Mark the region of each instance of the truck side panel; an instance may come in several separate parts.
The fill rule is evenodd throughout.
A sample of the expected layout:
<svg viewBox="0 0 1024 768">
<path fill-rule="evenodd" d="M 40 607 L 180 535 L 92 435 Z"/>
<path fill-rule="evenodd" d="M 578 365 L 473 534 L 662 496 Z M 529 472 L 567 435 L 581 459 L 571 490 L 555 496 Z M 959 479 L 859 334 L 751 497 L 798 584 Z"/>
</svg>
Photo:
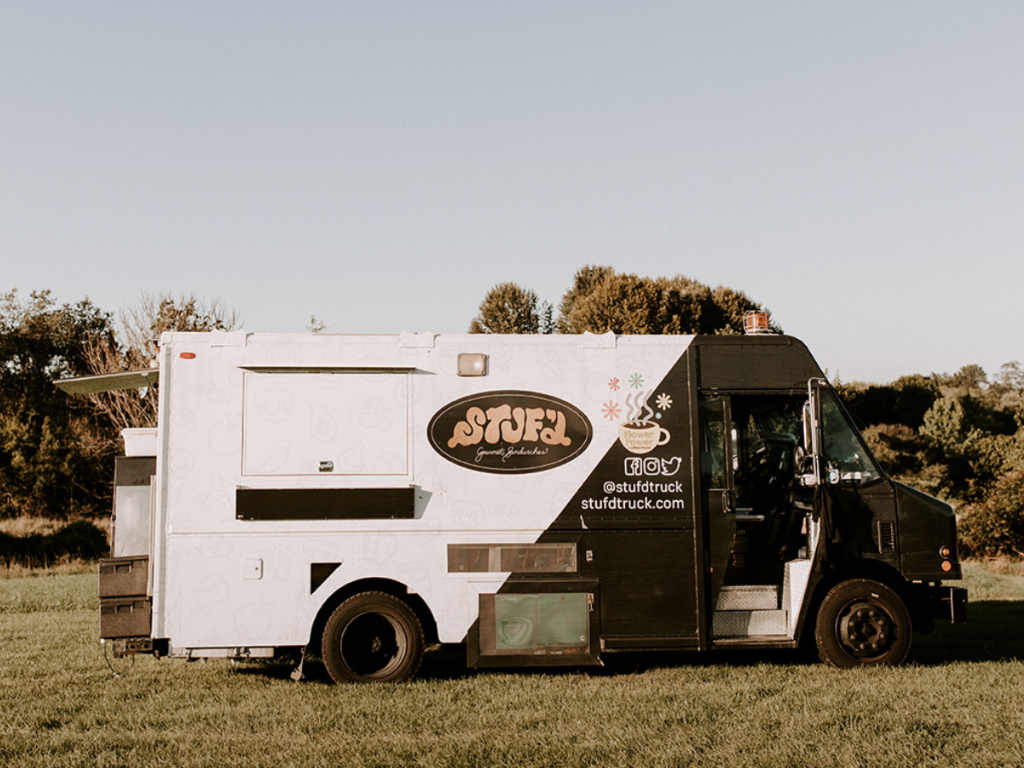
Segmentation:
<svg viewBox="0 0 1024 768">
<path fill-rule="evenodd" d="M 650 635 L 695 636 L 695 552 L 686 385 L 667 378 L 688 348 L 690 337 L 620 339 L 444 337 L 405 340 L 394 337 L 249 337 L 230 345 L 212 346 L 208 335 L 176 334 L 165 337 L 158 523 L 157 569 L 154 632 L 177 648 L 305 645 L 316 613 L 337 589 L 361 580 L 386 579 L 406 585 L 430 606 L 442 642 L 461 642 L 480 613 L 480 594 L 496 594 L 514 571 L 452 571 L 448 545 L 534 544 L 550 529 L 579 532 L 577 561 L 568 581 L 607 577 L 598 609 L 612 631 L 628 633 L 638 617 L 650 614 Z M 501 421 L 500 397 L 488 409 L 492 420 L 467 425 L 465 441 L 483 431 L 477 454 L 485 464 L 502 445 L 512 471 L 499 464 L 483 471 L 440 454 L 427 438 L 432 419 L 454 403 L 482 392 L 508 394 L 509 417 Z M 567 439 L 561 419 L 573 417 L 549 401 L 554 398 L 585 414 L 591 428 L 587 445 L 564 463 L 515 470 L 515 462 Z M 485 378 L 455 376 L 459 353 L 488 354 Z M 325 515 L 308 494 L 341 501 L 344 511 Z M 360 496 L 381 499 L 412 514 L 384 514 L 377 503 L 358 504 Z M 655 482 L 666 501 L 663 509 L 647 509 Z M 637 532 L 625 548 L 608 532 L 622 529 Z M 643 562 L 651 579 L 628 575 Z M 663 595 L 657 585 L 666 575 L 671 586 Z"/>
</svg>

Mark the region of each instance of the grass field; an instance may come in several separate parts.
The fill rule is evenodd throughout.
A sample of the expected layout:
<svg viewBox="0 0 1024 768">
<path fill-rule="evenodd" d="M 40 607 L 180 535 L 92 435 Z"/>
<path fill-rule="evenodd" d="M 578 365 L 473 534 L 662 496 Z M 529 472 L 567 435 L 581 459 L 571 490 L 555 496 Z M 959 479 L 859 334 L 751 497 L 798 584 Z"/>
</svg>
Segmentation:
<svg viewBox="0 0 1024 768">
<path fill-rule="evenodd" d="M 1024 576 L 972 566 L 966 582 L 972 594 L 969 625 L 939 625 L 931 635 L 917 635 L 909 664 L 899 669 L 837 671 L 790 654 L 631 657 L 596 672 L 471 672 L 450 648 L 430 653 L 419 680 L 396 686 L 333 686 L 315 665 L 307 682 L 291 682 L 287 663 L 184 662 L 149 658 L 109 660 L 120 675 L 112 675 L 97 639 L 96 578 L 89 574 L 0 579 L 0 766 L 19 766 L 685 766 L 1020 766 L 1024 758 Z"/>
</svg>

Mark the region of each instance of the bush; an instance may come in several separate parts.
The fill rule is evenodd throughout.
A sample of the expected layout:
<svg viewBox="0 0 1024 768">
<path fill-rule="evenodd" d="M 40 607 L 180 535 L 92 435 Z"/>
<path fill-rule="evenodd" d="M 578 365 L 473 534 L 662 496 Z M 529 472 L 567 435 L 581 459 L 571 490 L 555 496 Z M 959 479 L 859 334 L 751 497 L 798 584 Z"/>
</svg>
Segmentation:
<svg viewBox="0 0 1024 768">
<path fill-rule="evenodd" d="M 1024 556 L 1024 467 L 1003 475 L 995 484 L 991 492 L 983 503 L 968 505 L 962 509 L 958 525 L 961 553 L 966 556 L 983 557 L 995 557 L 1007 555 Z"/>
<path fill-rule="evenodd" d="M 878 424 L 902 424 L 915 429 L 922 425 L 925 415 L 939 397 L 938 385 L 932 379 L 921 376 L 908 376 L 887 385 L 838 384 L 837 388 L 847 409 L 858 425 L 862 428 Z"/>
<path fill-rule="evenodd" d="M 105 533 L 93 523 L 80 519 L 48 534 L 35 533 L 22 536 L 16 536 L 0 531 L 0 562 L 31 567 L 40 567 L 71 559 L 94 560 L 109 555 L 109 546 Z"/>
</svg>

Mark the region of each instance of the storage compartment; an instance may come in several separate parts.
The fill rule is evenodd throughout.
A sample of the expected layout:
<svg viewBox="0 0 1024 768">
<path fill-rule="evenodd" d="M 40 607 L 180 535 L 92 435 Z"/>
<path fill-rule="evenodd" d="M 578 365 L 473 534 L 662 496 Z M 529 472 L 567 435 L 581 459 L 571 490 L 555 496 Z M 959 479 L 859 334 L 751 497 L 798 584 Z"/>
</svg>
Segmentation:
<svg viewBox="0 0 1024 768">
<path fill-rule="evenodd" d="M 599 663 L 598 613 L 594 610 L 597 594 L 597 582 L 591 580 L 569 581 L 524 581 L 506 583 L 498 594 L 479 594 L 479 619 L 469 630 L 467 659 L 470 666 L 515 666 L 590 665 Z"/>
<path fill-rule="evenodd" d="M 563 594 L 499 594 L 494 596 L 494 645 L 497 653 L 527 652 L 532 654 L 587 651 L 589 643 L 589 617 L 588 600 L 592 597 L 584 593 Z"/>
<path fill-rule="evenodd" d="M 157 455 L 157 449 L 158 445 L 156 428 L 131 428 L 120 431 L 125 447 L 125 455 L 131 457 L 152 457 Z"/>
<path fill-rule="evenodd" d="M 99 560 L 99 598 L 145 597 L 147 593 L 149 562 L 149 557 L 114 557 Z"/>
<path fill-rule="evenodd" d="M 151 533 L 152 477 L 156 471 L 156 459 L 152 457 L 116 457 L 115 462 L 114 514 L 113 520 L 112 553 L 113 557 L 143 556 L 149 554 Z"/>
<path fill-rule="evenodd" d="M 100 638 L 111 639 L 131 637 L 148 637 L 151 632 L 151 620 L 152 610 L 151 601 L 144 597 L 131 597 L 127 598 L 104 598 L 100 600 Z"/>
</svg>

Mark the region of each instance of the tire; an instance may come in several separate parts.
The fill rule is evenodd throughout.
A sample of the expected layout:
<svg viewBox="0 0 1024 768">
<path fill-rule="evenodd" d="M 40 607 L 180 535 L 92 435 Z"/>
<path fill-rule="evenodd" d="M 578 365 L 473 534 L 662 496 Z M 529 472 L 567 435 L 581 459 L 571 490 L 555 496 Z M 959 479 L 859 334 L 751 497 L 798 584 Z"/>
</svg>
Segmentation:
<svg viewBox="0 0 1024 768">
<path fill-rule="evenodd" d="M 346 600 L 332 613 L 325 626 L 322 643 L 323 658 L 328 672 L 335 682 L 368 683 L 401 682 L 414 677 L 422 661 L 425 643 L 422 626 L 417 616 L 405 602 L 386 593 L 370 592 L 356 595 Z"/>
<path fill-rule="evenodd" d="M 912 624 L 909 612 L 897 593 L 882 583 L 865 579 L 855 579 L 838 584 L 828 592 L 819 609 L 816 622 L 815 635 L 819 656 L 825 663 L 838 668 L 850 668 L 870 666 L 897 666 L 905 660 L 909 652 L 912 639 Z"/>
</svg>

